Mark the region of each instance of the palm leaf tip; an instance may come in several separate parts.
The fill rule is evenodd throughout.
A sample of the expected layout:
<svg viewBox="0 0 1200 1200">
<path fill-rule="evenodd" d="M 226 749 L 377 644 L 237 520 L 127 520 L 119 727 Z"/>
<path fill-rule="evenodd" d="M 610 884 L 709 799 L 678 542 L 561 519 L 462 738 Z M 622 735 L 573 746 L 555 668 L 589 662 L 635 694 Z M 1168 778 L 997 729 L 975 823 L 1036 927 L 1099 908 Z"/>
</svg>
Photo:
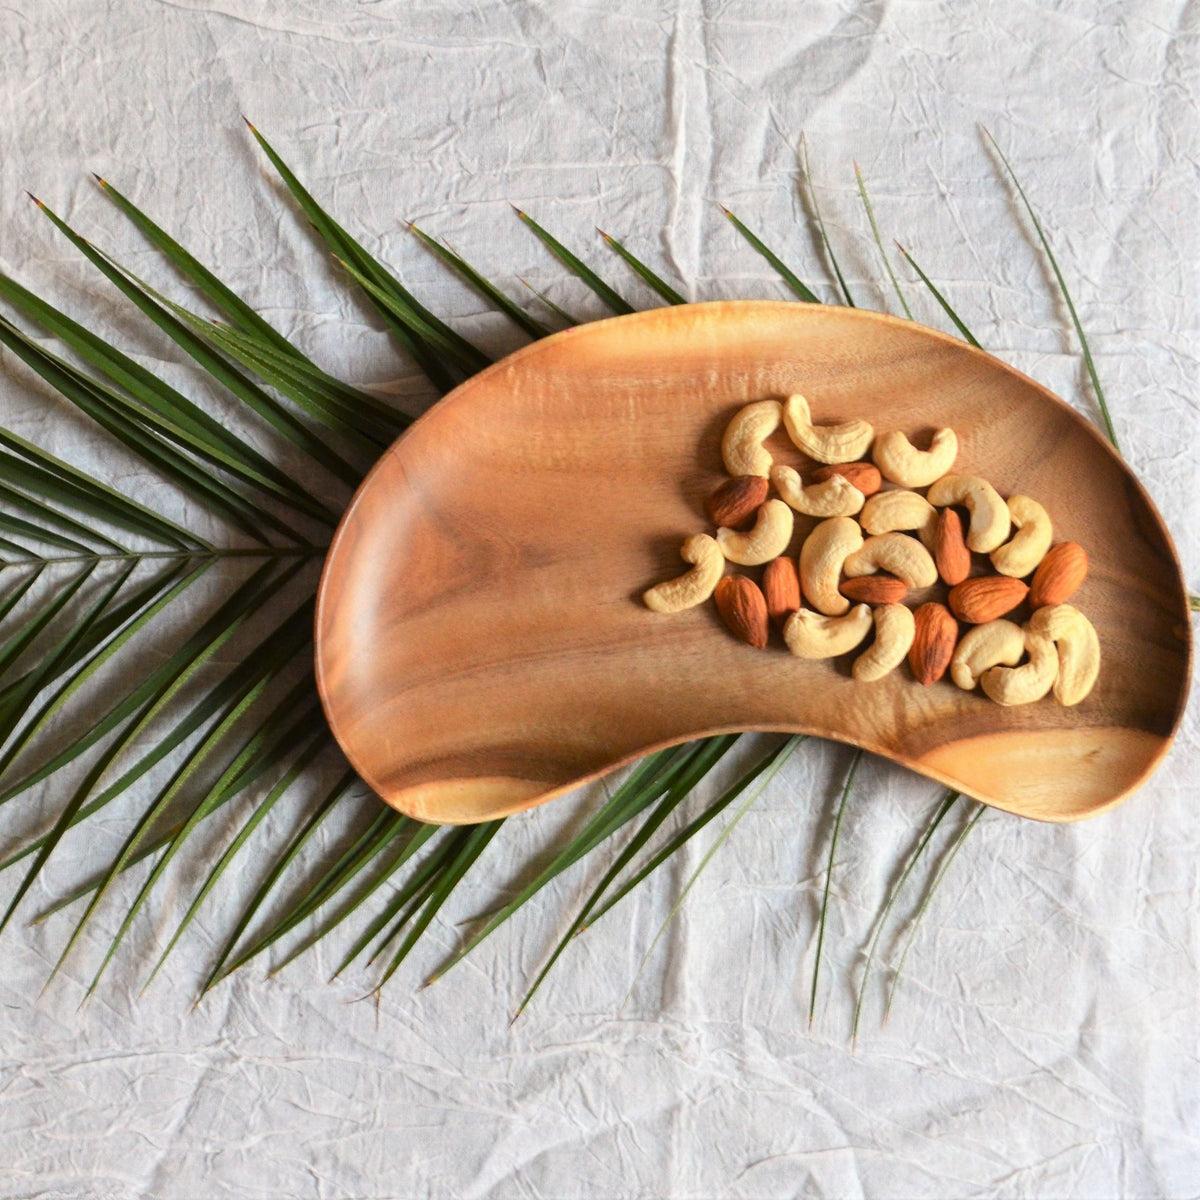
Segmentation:
<svg viewBox="0 0 1200 1200">
<path fill-rule="evenodd" d="M 808 1023 L 811 1028 L 815 1016 L 819 975 L 833 871 L 838 841 L 843 818 L 856 773 L 864 755 L 862 749 L 856 749 L 842 789 L 833 827 L 826 867 L 824 887 L 818 920 L 818 932 L 809 1005 Z"/>
<path fill-rule="evenodd" d="M 1079 341 L 1087 373 L 1093 389 L 1105 431 L 1114 448 L 1120 452 L 1119 443 L 1103 390 L 1086 335 L 1062 271 L 1050 245 L 1049 239 L 1014 169 L 991 132 L 981 124 L 980 128 L 996 153 L 1016 190 L 1033 226 L 1052 269 Z"/>
<path fill-rule="evenodd" d="M 816 295 L 777 254 L 773 251 L 743 222 L 729 209 L 723 204 L 719 206 L 738 232 L 749 244 L 780 276 L 799 299 L 807 303 L 820 303 L 819 299 Z"/>
</svg>

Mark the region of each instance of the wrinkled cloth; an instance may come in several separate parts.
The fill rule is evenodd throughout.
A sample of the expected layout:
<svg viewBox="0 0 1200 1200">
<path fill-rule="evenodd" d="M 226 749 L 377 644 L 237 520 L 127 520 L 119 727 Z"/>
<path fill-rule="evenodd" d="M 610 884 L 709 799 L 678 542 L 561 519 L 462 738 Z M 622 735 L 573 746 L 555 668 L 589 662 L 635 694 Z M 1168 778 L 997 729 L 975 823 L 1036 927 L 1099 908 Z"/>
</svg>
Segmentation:
<svg viewBox="0 0 1200 1200">
<path fill-rule="evenodd" d="M 609 859 L 603 851 L 571 870 L 431 989 L 416 986 L 529 860 L 593 809 L 609 782 L 509 822 L 377 1003 L 358 967 L 326 983 L 352 937 L 341 933 L 270 978 L 255 964 L 191 1007 L 206 967 L 260 878 L 251 860 L 231 875 L 143 998 L 143 981 L 205 873 L 202 863 L 183 861 L 136 923 L 93 999 L 79 1005 L 124 909 L 106 902 L 45 995 L 38 995 L 81 910 L 5 931 L 0 988 L 0 1195 L 7 1197 L 499 1197 L 1192 1197 L 1200 1195 L 1200 837 L 1197 705 L 1191 704 L 1169 758 L 1137 797 L 1080 825 L 1046 826 L 987 811 L 950 866 L 911 944 L 886 1025 L 883 994 L 927 872 L 905 891 L 879 945 L 856 1046 L 849 1043 L 855 996 L 876 914 L 940 797 L 937 787 L 881 760 L 864 763 L 850 799 L 834 869 L 815 1021 L 807 1013 L 831 816 L 851 757 L 847 747 L 806 743 L 773 779 L 713 856 L 661 938 L 655 937 L 726 817 L 570 947 L 520 1020 L 511 1012 Z M 944 327 L 946 317 L 891 248 L 898 237 L 987 348 L 1096 416 L 1069 318 L 1033 233 L 979 128 L 986 125 L 1014 163 L 1070 280 L 1125 455 L 1168 520 L 1192 591 L 1200 589 L 1197 489 L 1200 218 L 1200 4 L 1178 0 L 890 0 L 549 3 L 530 0 L 16 0 L 0 8 L 0 266 L 198 396 L 204 386 L 27 203 L 27 189 L 158 284 L 171 277 L 99 193 L 88 172 L 108 177 L 336 375 L 391 391 L 417 412 L 432 392 L 326 260 L 241 122 L 254 120 L 323 203 L 424 301 L 493 354 L 515 349 L 522 336 L 421 248 L 403 225 L 417 220 L 546 320 L 526 280 L 582 319 L 605 311 L 511 215 L 516 203 L 575 249 L 640 306 L 658 302 L 595 238 L 605 228 L 693 299 L 791 294 L 721 214 L 727 204 L 827 300 L 836 297 L 797 182 L 804 138 L 821 215 L 857 303 L 900 311 L 857 194 L 856 161 L 914 317 Z M 3 356 L 2 422 L 202 531 L 207 519 Z M 63 846 L 22 910 L 32 917 L 118 847 L 132 820 L 127 807 Z M 53 787 L 0 813 L 7 843 L 63 799 Z M 932 844 L 940 863 L 966 809 L 953 812 Z M 145 876 L 137 870 L 113 892 L 127 903 Z"/>
</svg>

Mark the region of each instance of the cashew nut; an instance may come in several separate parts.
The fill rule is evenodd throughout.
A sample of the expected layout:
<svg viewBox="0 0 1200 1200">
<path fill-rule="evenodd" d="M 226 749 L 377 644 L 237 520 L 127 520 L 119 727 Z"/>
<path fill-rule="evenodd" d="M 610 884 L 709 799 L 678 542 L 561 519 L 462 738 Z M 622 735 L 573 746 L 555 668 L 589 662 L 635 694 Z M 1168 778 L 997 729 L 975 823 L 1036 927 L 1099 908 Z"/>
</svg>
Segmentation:
<svg viewBox="0 0 1200 1200">
<path fill-rule="evenodd" d="M 840 475 L 834 475 L 822 482 L 804 486 L 800 474 L 790 466 L 778 464 L 770 468 L 770 479 L 781 497 L 790 507 L 803 514 L 823 518 L 854 515 L 863 508 L 865 497 L 848 479 Z"/>
<path fill-rule="evenodd" d="M 1033 572 L 1048 552 L 1052 538 L 1052 526 L 1049 516 L 1043 506 L 1025 495 L 1016 495 L 1009 498 L 1007 505 L 1012 523 L 1017 530 L 1012 539 L 991 553 L 991 560 L 998 573 L 1017 578 L 1023 578 Z"/>
<path fill-rule="evenodd" d="M 1057 677 L 1059 664 L 1054 642 L 1027 627 L 1024 631 L 1024 649 L 1029 655 L 1029 662 L 1017 667 L 994 666 L 983 672 L 980 678 L 984 692 L 996 703 L 1006 706 L 1014 706 L 1039 700 L 1049 692 Z"/>
<path fill-rule="evenodd" d="M 964 475 L 948 475 L 934 482 L 927 493 L 928 502 L 938 507 L 962 504 L 972 514 L 966 543 L 971 550 L 981 553 L 989 553 L 1001 545 L 1008 536 L 1011 522 L 1007 505 L 991 485 L 981 477 Z"/>
<path fill-rule="evenodd" d="M 794 517 L 791 509 L 780 500 L 773 499 L 760 506 L 753 528 L 745 533 L 722 527 L 717 531 L 716 540 L 725 557 L 736 564 L 751 566 L 763 564 L 785 552 L 792 537 Z"/>
<path fill-rule="evenodd" d="M 932 552 L 935 546 L 937 531 L 938 511 L 923 497 L 912 491 L 898 489 L 874 494 L 866 502 L 859 519 L 862 526 L 869 534 L 882 534 L 895 531 L 915 531 L 927 549 Z"/>
<path fill-rule="evenodd" d="M 834 425 L 817 426 L 813 424 L 809 404 L 803 395 L 796 394 L 789 397 L 783 405 L 783 420 L 788 433 L 795 445 L 815 460 L 824 463 L 845 463 L 861 458 L 870 445 L 874 434 L 873 428 L 867 421 L 860 419 Z"/>
<path fill-rule="evenodd" d="M 1097 678 L 1100 664 L 1100 648 L 1096 632 L 1090 621 L 1069 603 L 1055 606 L 1038 609 L 1029 622 L 1030 628 L 1056 644 L 1059 668 L 1054 687 L 1054 694 L 1059 703 L 1068 706 L 1079 703 L 1089 694 Z"/>
<path fill-rule="evenodd" d="M 862 533 L 856 521 L 849 517 L 834 517 L 821 522 L 810 533 L 803 543 L 799 557 L 799 572 L 803 594 L 815 608 L 829 616 L 840 616 L 850 608 L 850 601 L 838 591 L 844 561 L 863 545 Z"/>
<path fill-rule="evenodd" d="M 783 629 L 783 637 L 791 653 L 799 658 L 820 659 L 835 657 L 852 649 L 864 640 L 872 626 L 871 608 L 865 604 L 860 604 L 843 616 L 827 616 L 802 608 L 789 617 Z"/>
<path fill-rule="evenodd" d="M 777 400 L 763 400 L 746 405 L 733 417 L 725 431 L 722 442 L 722 455 L 725 467 L 731 476 L 753 475 L 767 477 L 773 461 L 772 457 L 762 444 L 778 427 L 782 418 L 782 406 Z"/>
<path fill-rule="evenodd" d="M 950 666 L 950 673 L 954 683 L 963 690 L 973 690 L 984 671 L 998 665 L 1015 666 L 1021 659 L 1025 645 L 1025 634 L 1021 627 L 1013 622 L 1001 619 L 975 626 L 966 633 L 956 647 Z"/>
<path fill-rule="evenodd" d="M 696 534 L 686 539 L 679 553 L 683 560 L 694 565 L 691 570 L 676 578 L 659 584 L 646 591 L 643 596 L 644 603 L 655 612 L 674 613 L 701 604 L 711 596 L 724 571 L 725 558 L 715 539 L 705 534 Z"/>
<path fill-rule="evenodd" d="M 871 646 L 854 661 L 852 672 L 855 679 L 864 682 L 874 682 L 884 677 L 904 660 L 915 636 L 915 621 L 912 611 L 903 604 L 889 604 L 874 608 L 875 639 Z"/>
<path fill-rule="evenodd" d="M 915 539 L 899 532 L 889 532 L 866 539 L 860 548 L 845 560 L 844 567 L 847 578 L 854 578 L 872 574 L 880 570 L 888 571 L 911 588 L 929 587 L 937 581 L 937 569 L 931 554 Z"/>
<path fill-rule="evenodd" d="M 876 436 L 872 452 L 873 459 L 886 478 L 905 487 L 912 488 L 928 486 L 946 474 L 954 464 L 958 450 L 957 436 L 951 428 L 941 428 L 934 434 L 929 451 L 920 451 L 913 447 L 907 436 L 901 431 L 888 431 Z"/>
</svg>

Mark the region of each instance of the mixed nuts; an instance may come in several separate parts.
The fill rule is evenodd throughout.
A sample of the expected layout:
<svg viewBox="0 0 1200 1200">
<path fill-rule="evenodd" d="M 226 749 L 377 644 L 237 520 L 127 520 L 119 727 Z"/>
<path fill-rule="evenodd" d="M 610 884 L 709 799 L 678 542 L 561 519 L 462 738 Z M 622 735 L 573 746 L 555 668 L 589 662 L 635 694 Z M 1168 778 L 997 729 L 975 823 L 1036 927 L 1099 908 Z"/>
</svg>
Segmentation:
<svg viewBox="0 0 1200 1200">
<path fill-rule="evenodd" d="M 691 570 L 645 591 L 644 603 L 658 613 L 678 612 L 714 598 L 720 618 L 735 637 L 753 648 L 766 649 L 773 624 L 792 655 L 816 660 L 850 653 L 875 635 L 851 667 L 855 680 L 873 683 L 907 662 L 916 681 L 932 686 L 946 675 L 964 691 L 977 688 L 1002 706 L 1029 703 L 1050 694 L 1062 705 L 1076 705 L 1090 693 L 1098 675 L 1101 649 L 1093 625 L 1069 602 L 1088 576 L 1087 552 L 1074 541 L 1052 545 L 1052 519 L 1040 502 L 1023 494 L 1004 498 L 981 476 L 953 473 L 959 442 L 952 428 L 937 429 L 927 450 L 917 449 L 903 430 L 877 432 L 864 420 L 815 425 L 805 396 L 753 402 L 735 413 L 722 439 L 722 458 L 730 477 L 711 494 L 705 507 L 717 533 L 689 536 L 680 551 Z M 805 476 L 794 467 L 776 462 L 764 443 L 782 424 L 794 445 L 818 465 Z M 794 555 L 788 555 L 798 516 L 817 519 Z M 941 582 L 946 603 L 931 598 L 911 609 L 904 600 Z M 745 574 L 725 575 L 726 563 L 763 568 L 761 587 Z M 1024 604 L 1033 612 L 1022 626 L 1010 616 Z"/>
</svg>

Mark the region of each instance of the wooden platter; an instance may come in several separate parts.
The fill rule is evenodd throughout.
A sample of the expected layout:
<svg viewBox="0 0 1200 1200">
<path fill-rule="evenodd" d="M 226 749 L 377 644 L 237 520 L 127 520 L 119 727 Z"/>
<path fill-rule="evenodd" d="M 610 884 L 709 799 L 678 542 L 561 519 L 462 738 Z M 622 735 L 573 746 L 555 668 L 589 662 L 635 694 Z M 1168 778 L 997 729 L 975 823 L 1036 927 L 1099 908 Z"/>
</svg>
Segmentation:
<svg viewBox="0 0 1200 1200">
<path fill-rule="evenodd" d="M 1135 477 L 1091 424 L 1033 381 L 955 338 L 881 314 L 795 303 L 725 302 L 660 309 L 571 329 L 523 349 L 457 388 L 411 427 L 376 465 L 345 514 L 324 568 L 316 619 L 316 675 L 331 727 L 352 764 L 389 804 L 422 820 L 466 824 L 537 805 L 652 750 L 704 735 L 737 730 L 800 731 L 861 746 L 999 808 L 1042 820 L 1070 821 L 1108 809 L 1143 783 L 1163 756 L 1183 711 L 1191 668 L 1191 624 L 1177 557 L 1158 513 Z M 960 436 L 958 470 L 985 475 L 1004 496 L 1021 491 L 1043 502 L 1055 524 L 1055 539 L 1081 542 L 1090 554 L 1091 574 L 1073 601 L 1097 627 L 1104 662 L 1096 688 L 1081 705 L 1067 709 L 1050 700 L 1004 709 L 945 680 L 924 688 L 902 667 L 877 684 L 858 683 L 845 660 L 795 660 L 777 640 L 759 652 L 729 637 L 711 604 L 669 617 L 649 612 L 639 600 L 645 587 L 686 570 L 677 555 L 685 535 L 708 530 L 703 501 L 724 476 L 718 444 L 728 419 L 743 403 L 804 392 L 819 423 L 859 417 L 913 434 L 949 424 Z M 779 461 L 803 461 L 782 432 L 769 443 Z M 812 524 L 800 518 L 794 546 Z"/>
</svg>

